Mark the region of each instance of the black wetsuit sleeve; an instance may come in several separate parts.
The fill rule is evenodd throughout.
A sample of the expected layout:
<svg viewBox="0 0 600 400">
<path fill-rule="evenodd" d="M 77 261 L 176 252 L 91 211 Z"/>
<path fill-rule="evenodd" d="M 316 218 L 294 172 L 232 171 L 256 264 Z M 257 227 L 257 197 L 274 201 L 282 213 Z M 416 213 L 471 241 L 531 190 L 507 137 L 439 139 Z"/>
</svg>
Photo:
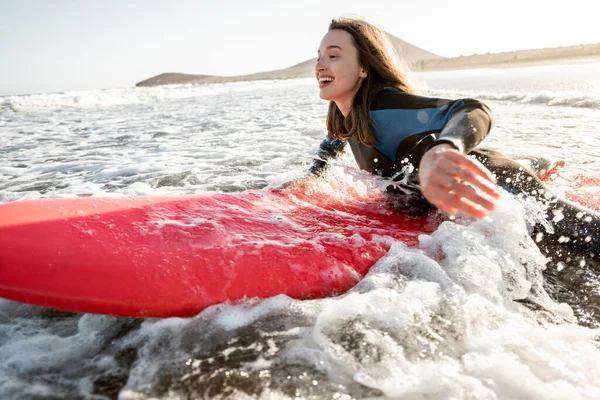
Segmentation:
<svg viewBox="0 0 600 400">
<path fill-rule="evenodd" d="M 425 151 L 439 144 L 447 143 L 451 145 L 461 152 L 466 154 L 472 150 L 488 135 L 494 123 L 493 115 L 490 109 L 484 104 L 476 100 L 470 99 L 462 99 L 463 106 L 452 113 L 451 117 L 433 142 L 427 147 Z"/>
<path fill-rule="evenodd" d="M 309 170 L 309 174 L 319 176 L 323 174 L 327 168 L 330 160 L 337 157 L 343 150 L 346 144 L 346 142 L 339 140 L 332 140 L 328 135 L 321 143 L 318 151 L 315 157 L 312 165 Z"/>
</svg>

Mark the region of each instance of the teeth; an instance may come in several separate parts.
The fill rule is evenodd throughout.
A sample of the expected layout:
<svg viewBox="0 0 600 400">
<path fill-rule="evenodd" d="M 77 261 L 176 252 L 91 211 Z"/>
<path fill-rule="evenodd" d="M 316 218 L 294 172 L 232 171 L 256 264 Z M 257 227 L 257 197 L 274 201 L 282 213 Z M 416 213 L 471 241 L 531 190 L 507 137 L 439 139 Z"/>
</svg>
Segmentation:
<svg viewBox="0 0 600 400">
<path fill-rule="evenodd" d="M 333 78 L 331 77 L 323 77 L 319 78 L 319 80 L 320 83 L 324 82 L 328 82 L 333 81 Z"/>
</svg>

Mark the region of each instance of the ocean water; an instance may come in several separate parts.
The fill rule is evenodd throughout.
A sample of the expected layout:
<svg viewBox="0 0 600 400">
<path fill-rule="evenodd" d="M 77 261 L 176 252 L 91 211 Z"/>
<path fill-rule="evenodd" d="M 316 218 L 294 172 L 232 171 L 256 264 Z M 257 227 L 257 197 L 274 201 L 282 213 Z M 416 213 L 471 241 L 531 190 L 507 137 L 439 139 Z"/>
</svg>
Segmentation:
<svg viewBox="0 0 600 400">
<path fill-rule="evenodd" d="M 343 296 L 303 302 L 282 296 L 216 305 L 191 318 L 139 319 L 68 313 L 0 300 L 0 399 L 227 399 L 600 399 L 600 282 L 595 272 L 583 267 L 564 276 L 566 286 L 544 283 L 546 260 L 526 233 L 530 204 L 520 203 L 507 194 L 489 220 L 473 221 L 465 217 L 443 223 L 433 234 L 421 237 L 419 246 L 412 250 L 397 242 L 359 285 Z M 304 176 L 323 136 L 326 103 L 320 100 L 314 79 L 295 80 L 108 90 L 0 97 L 0 202 L 52 197 L 176 194 L 207 192 L 229 192 L 276 187 Z M 475 97 L 489 104 L 496 116 L 496 126 L 484 143 L 516 158 L 532 154 L 567 163 L 549 182 L 558 193 L 569 194 L 580 177 L 595 177 L 600 170 L 600 64 L 576 65 L 422 73 L 413 77 L 429 95 L 448 98 Z M 315 193 L 339 186 L 365 193 L 378 185 L 376 179 L 357 170 L 350 153 L 344 155 L 314 188 Z M 592 206 L 599 187 L 583 185 Z M 433 256 L 440 248 L 447 254 L 443 261 Z"/>
</svg>

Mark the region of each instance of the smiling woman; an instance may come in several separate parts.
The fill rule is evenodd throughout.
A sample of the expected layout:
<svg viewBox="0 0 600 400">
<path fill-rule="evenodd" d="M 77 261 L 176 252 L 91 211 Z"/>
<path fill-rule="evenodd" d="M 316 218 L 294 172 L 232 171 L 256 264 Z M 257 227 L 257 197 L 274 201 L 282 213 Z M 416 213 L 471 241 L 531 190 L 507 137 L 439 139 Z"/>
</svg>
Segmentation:
<svg viewBox="0 0 600 400">
<path fill-rule="evenodd" d="M 381 175 L 392 176 L 401 172 L 406 166 L 405 159 L 418 167 L 422 157 L 431 158 L 425 165 L 440 164 L 449 168 L 423 169 L 427 174 L 420 177 L 425 197 L 439 208 L 453 214 L 460 211 L 479 218 L 484 217 L 494 208 L 493 199 L 499 196 L 494 179 L 489 172 L 463 155 L 474 148 L 488 133 L 492 124 L 491 112 L 486 106 L 475 100 L 452 101 L 418 96 L 397 63 L 381 31 L 364 21 L 351 19 L 333 20 L 318 50 L 319 57 L 315 69 L 320 88 L 320 98 L 330 101 L 327 123 L 329 138 L 349 143 L 360 167 Z M 435 146 L 435 152 L 426 151 Z"/>
<path fill-rule="evenodd" d="M 493 115 L 486 105 L 475 99 L 448 100 L 418 95 L 398 65 L 381 31 L 365 21 L 347 18 L 332 21 L 320 44 L 315 72 L 319 85 L 321 99 L 330 100 L 326 123 L 328 134 L 311 169 L 311 174 L 320 175 L 327 165 L 328 159 L 335 157 L 348 143 L 360 168 L 395 181 L 390 187 L 390 192 L 411 192 L 410 204 L 421 203 L 424 209 L 432 205 L 450 214 L 463 213 L 475 218 L 484 218 L 495 209 L 503 188 L 513 194 L 542 201 L 548 209 L 547 221 L 553 225 L 552 233 L 538 226 L 533 233 L 540 243 L 540 237 L 545 237 L 541 244 L 546 247 L 557 242 L 564 243 L 564 237 L 571 238 L 568 258 L 576 262 L 597 257 L 600 250 L 600 214 L 553 195 L 537 176 L 535 172 L 491 149 L 476 147 L 489 133 L 493 125 Z"/>
</svg>

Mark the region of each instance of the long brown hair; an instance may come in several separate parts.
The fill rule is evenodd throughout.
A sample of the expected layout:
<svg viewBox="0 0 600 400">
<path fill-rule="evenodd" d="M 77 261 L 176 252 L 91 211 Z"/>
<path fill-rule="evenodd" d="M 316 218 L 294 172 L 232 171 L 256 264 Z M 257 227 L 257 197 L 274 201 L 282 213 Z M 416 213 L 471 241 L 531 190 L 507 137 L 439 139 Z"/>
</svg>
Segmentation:
<svg viewBox="0 0 600 400">
<path fill-rule="evenodd" d="M 353 44 L 357 48 L 359 65 L 367 71 L 367 75 L 353 99 L 350 113 L 345 118 L 334 102 L 330 101 L 327 117 L 326 124 L 329 135 L 334 139 L 347 139 L 355 137 L 362 143 L 368 146 L 373 146 L 375 142 L 371 127 L 369 113 L 369 104 L 375 93 L 385 86 L 394 87 L 404 92 L 413 94 L 417 92 L 411 85 L 407 77 L 397 63 L 396 55 L 384 34 L 377 28 L 364 20 L 349 18 L 340 18 L 332 20 L 329 26 L 329 31 L 336 29 L 344 30 L 351 35 Z"/>
</svg>

